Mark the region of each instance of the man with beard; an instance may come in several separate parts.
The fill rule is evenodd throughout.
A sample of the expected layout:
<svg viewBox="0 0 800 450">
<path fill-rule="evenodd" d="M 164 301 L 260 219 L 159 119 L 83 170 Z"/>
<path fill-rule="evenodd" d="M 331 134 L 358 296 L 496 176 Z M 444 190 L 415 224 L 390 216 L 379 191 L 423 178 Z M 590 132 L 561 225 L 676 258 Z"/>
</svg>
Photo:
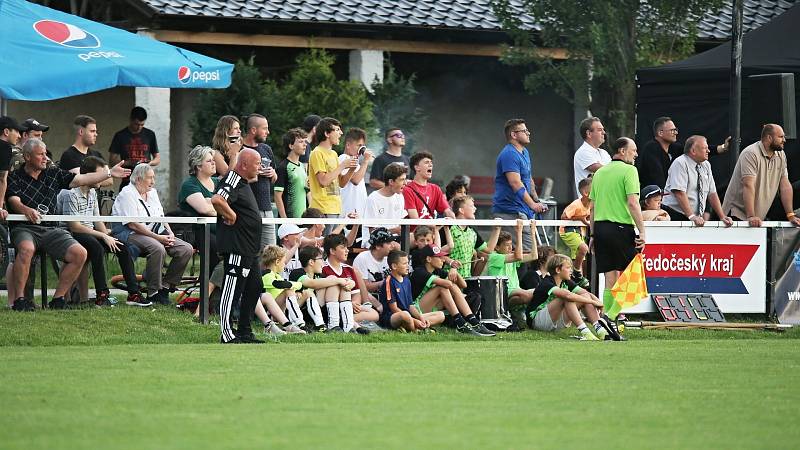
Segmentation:
<svg viewBox="0 0 800 450">
<path fill-rule="evenodd" d="M 783 128 L 776 124 L 765 124 L 762 130 L 761 139 L 745 148 L 740 155 L 731 178 L 723 203 L 723 212 L 735 220 L 747 220 L 752 227 L 760 227 L 777 193 L 779 193 L 788 221 L 796 226 L 800 226 L 800 220 L 793 211 L 793 190 L 788 178 L 787 161 L 783 150 L 786 139 Z"/>
<path fill-rule="evenodd" d="M 251 114 L 244 119 L 245 128 L 243 138 L 243 148 L 249 148 L 259 153 L 262 162 L 258 174 L 258 180 L 251 185 L 262 218 L 273 218 L 271 195 L 273 183 L 277 181 L 276 163 L 273 151 L 265 142 L 270 133 L 267 119 L 263 116 L 258 114 Z M 260 248 L 276 244 L 274 224 L 262 224 L 262 229 L 260 241 Z"/>
</svg>

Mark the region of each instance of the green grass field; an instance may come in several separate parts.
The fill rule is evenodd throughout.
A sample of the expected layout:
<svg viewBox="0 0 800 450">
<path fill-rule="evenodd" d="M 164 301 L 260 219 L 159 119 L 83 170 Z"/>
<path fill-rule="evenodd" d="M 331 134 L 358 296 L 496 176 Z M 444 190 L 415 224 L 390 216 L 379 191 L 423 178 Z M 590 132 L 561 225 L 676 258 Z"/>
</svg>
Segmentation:
<svg viewBox="0 0 800 450">
<path fill-rule="evenodd" d="M 145 310 L 121 307 L 110 310 L 87 310 L 22 314 L 0 310 L 0 449 L 60 448 L 246 448 L 250 447 L 335 448 L 787 448 L 797 445 L 800 431 L 792 424 L 800 411 L 800 390 L 796 382 L 800 359 L 799 332 L 628 331 L 629 342 L 577 342 L 568 333 L 549 334 L 530 332 L 502 335 L 492 339 L 475 339 L 445 331 L 432 335 L 385 333 L 368 336 L 334 335 L 293 336 L 263 345 L 223 346 L 216 343 L 218 328 L 196 324 L 188 315 L 164 308 Z"/>
</svg>

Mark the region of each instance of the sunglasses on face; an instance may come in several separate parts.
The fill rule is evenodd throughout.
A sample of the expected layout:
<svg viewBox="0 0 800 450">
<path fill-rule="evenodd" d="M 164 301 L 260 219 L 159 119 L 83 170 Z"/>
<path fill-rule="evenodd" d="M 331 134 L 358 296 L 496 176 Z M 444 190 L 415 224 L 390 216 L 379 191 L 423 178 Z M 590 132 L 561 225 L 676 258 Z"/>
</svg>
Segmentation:
<svg viewBox="0 0 800 450">
<path fill-rule="evenodd" d="M 399 138 L 401 139 L 405 137 L 403 133 L 399 132 L 397 133 L 393 133 L 395 134 L 390 135 L 390 138 Z"/>
</svg>

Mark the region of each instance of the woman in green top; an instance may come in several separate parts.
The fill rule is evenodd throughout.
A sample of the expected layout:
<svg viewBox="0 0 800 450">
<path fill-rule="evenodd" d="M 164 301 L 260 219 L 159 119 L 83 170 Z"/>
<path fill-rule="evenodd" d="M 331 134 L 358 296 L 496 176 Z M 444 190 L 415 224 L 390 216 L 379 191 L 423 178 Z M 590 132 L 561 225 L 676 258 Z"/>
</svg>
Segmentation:
<svg viewBox="0 0 800 450">
<path fill-rule="evenodd" d="M 188 156 L 189 175 L 183 182 L 179 191 L 178 200 L 179 209 L 193 216 L 217 216 L 216 211 L 211 204 L 211 198 L 216 190 L 219 182 L 218 178 L 213 176 L 216 172 L 216 165 L 214 159 L 214 150 L 209 147 L 198 145 L 191 150 Z M 213 269 L 219 262 L 215 237 L 216 225 L 210 225 L 209 267 Z M 191 244 L 197 249 L 199 242 L 196 241 Z M 196 234 L 195 239 L 201 238 Z"/>
</svg>

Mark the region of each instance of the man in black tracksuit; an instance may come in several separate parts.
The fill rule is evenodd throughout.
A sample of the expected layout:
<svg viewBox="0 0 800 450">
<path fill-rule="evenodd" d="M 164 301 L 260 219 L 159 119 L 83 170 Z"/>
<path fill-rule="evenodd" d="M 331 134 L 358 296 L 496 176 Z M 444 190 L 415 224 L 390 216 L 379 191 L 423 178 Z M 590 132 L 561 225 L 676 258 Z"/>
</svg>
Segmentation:
<svg viewBox="0 0 800 450">
<path fill-rule="evenodd" d="M 261 218 L 256 200 L 252 190 L 247 184 L 257 181 L 260 164 L 260 155 L 254 150 L 244 149 L 239 155 L 236 167 L 232 170 L 220 181 L 218 189 L 212 199 L 212 203 L 218 214 L 217 225 L 217 235 L 218 251 L 223 255 L 224 267 L 224 279 L 220 303 L 221 343 L 264 343 L 253 335 L 251 325 L 252 318 L 256 304 L 263 290 L 261 279 L 259 258 L 260 254 Z M 236 303 L 240 303 L 238 328 L 234 332 L 230 320 L 231 310 Z"/>
</svg>

